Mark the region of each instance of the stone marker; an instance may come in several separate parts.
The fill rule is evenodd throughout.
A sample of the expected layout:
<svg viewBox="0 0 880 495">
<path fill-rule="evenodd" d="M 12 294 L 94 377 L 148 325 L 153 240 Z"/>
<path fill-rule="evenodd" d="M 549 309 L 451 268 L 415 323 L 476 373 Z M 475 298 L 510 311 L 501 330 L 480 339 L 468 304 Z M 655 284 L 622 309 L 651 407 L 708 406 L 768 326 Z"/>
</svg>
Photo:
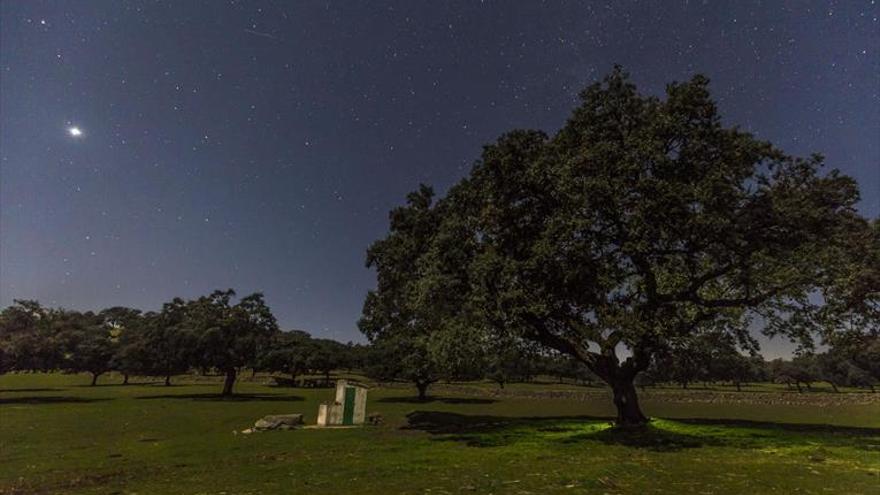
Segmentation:
<svg viewBox="0 0 880 495">
<path fill-rule="evenodd" d="M 338 380 L 336 388 L 336 397 L 334 403 L 326 403 L 319 406 L 318 418 L 317 422 L 318 426 L 359 425 L 364 425 L 367 394 L 367 387 L 347 380 Z"/>
<path fill-rule="evenodd" d="M 255 431 L 276 430 L 289 430 L 297 427 L 303 425 L 303 418 L 302 414 L 284 414 L 280 415 L 268 415 L 256 421 L 253 427 L 241 432 L 247 434 Z"/>
</svg>

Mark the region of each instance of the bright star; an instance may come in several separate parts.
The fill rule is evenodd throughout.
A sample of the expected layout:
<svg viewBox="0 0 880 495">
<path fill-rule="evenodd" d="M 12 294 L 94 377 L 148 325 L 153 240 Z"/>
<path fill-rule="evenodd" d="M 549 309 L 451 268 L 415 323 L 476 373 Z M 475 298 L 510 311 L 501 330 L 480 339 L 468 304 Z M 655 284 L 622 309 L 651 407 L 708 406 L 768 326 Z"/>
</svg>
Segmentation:
<svg viewBox="0 0 880 495">
<path fill-rule="evenodd" d="M 83 133 L 82 133 L 81 129 L 75 126 L 73 126 L 68 128 L 68 133 L 73 137 L 81 137 Z"/>
</svg>

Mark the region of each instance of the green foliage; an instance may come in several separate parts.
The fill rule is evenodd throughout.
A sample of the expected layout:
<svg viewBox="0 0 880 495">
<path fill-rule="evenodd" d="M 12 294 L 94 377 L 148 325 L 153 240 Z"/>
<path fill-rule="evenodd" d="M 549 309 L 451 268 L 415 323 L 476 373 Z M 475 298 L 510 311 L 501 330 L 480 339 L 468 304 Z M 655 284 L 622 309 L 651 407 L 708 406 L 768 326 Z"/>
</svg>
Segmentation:
<svg viewBox="0 0 880 495">
<path fill-rule="evenodd" d="M 312 340 L 308 333 L 301 331 L 294 330 L 278 334 L 270 347 L 259 359 L 257 369 L 274 372 L 281 372 L 291 376 L 291 380 L 295 381 L 298 376 L 308 371 L 313 363 L 310 362 L 311 355 L 314 350 Z"/>
<path fill-rule="evenodd" d="M 95 385 L 99 376 L 111 370 L 114 356 L 118 348 L 119 340 L 118 329 L 106 323 L 102 317 L 91 312 L 81 313 L 73 311 L 61 311 L 56 312 L 53 318 L 53 323 L 56 327 L 63 354 L 63 359 L 60 364 L 61 368 L 71 372 L 89 372 L 92 376 L 91 385 Z"/>
<path fill-rule="evenodd" d="M 433 207 L 433 190 L 423 185 L 419 190 L 408 195 L 407 204 L 392 211 L 390 215 L 390 233 L 386 238 L 375 242 L 367 252 L 367 267 L 375 269 L 377 274 L 377 289 L 368 293 L 359 327 L 373 345 L 370 373 L 374 376 L 387 379 L 402 379 L 416 383 L 420 397 L 424 398 L 428 386 L 440 379 L 443 366 L 432 351 L 430 335 L 445 329 L 443 323 L 437 319 L 437 312 L 431 301 L 419 297 L 417 281 L 418 262 L 430 246 L 430 242 L 440 220 Z"/>
<path fill-rule="evenodd" d="M 61 315 L 60 310 L 48 310 L 35 301 L 16 300 L 13 305 L 6 308 L 0 313 L 0 374 L 12 370 L 44 371 L 57 368 L 62 358 L 55 321 Z"/>
<path fill-rule="evenodd" d="M 308 369 L 324 375 L 326 381 L 329 381 L 330 373 L 335 369 L 345 366 L 346 362 L 347 349 L 345 345 L 334 340 L 328 339 L 313 339 L 310 343 L 308 355 L 306 361 Z"/>
<path fill-rule="evenodd" d="M 771 361 L 769 365 L 772 379 L 777 383 L 784 383 L 790 386 L 795 385 L 798 391 L 802 391 L 801 384 L 806 385 L 808 389 L 811 388 L 811 384 L 819 379 L 819 372 L 816 365 L 815 358 L 811 355 L 807 354 L 796 357 L 790 361 L 779 359 Z"/>
<path fill-rule="evenodd" d="M 140 370 L 143 374 L 164 377 L 166 385 L 170 385 L 171 376 L 187 372 L 196 362 L 197 334 L 188 328 L 187 319 L 188 304 L 180 298 L 175 298 L 171 301 L 164 304 L 160 312 L 145 315 L 141 337 L 136 343 L 137 347 L 136 351 L 141 366 Z"/>
<path fill-rule="evenodd" d="M 189 303 L 186 313 L 185 324 L 195 337 L 195 348 L 196 364 L 203 369 L 216 369 L 226 374 L 222 395 L 230 395 L 239 369 L 257 364 L 260 354 L 266 350 L 279 331 L 275 318 L 264 301 L 262 294 L 256 293 L 240 299 L 238 303 L 233 304 L 234 291 L 230 289 L 225 291 L 217 291 Z"/>
<path fill-rule="evenodd" d="M 147 367 L 149 360 L 146 355 L 144 341 L 145 317 L 140 310 L 123 307 L 112 307 L 99 312 L 98 317 L 105 327 L 109 329 L 114 342 L 114 353 L 111 359 L 110 368 L 122 372 L 125 376 L 126 382 L 130 374 L 143 373 Z"/>
<path fill-rule="evenodd" d="M 719 332 L 729 335 L 742 348 L 753 350 L 757 345 L 747 330 L 752 316 L 762 315 L 768 334 L 789 336 L 808 348 L 816 331 L 835 332 L 823 322 L 830 318 L 809 295 L 829 291 L 861 266 L 853 250 L 866 235 L 868 223 L 855 212 L 858 190 L 854 180 L 833 170 L 822 175 L 822 157 L 796 158 L 738 129 L 723 127 L 704 77 L 667 85 L 665 101 L 640 94 L 620 68 L 582 92 L 580 104 L 563 128 L 552 138 L 539 131 L 512 131 L 487 147 L 469 175 L 435 205 L 428 187 L 410 195 L 408 205 L 392 212 L 391 233 L 370 248 L 367 265 L 377 268 L 378 287 L 366 300 L 362 330 L 375 337 L 390 332 L 400 335 L 444 332 L 454 321 L 482 322 L 474 327 L 528 339 L 580 360 L 614 389 L 620 423 L 644 423 L 633 385 L 634 377 L 648 367 L 657 352 L 690 348 L 695 335 Z M 621 345 L 630 351 L 624 360 L 616 355 Z"/>
</svg>

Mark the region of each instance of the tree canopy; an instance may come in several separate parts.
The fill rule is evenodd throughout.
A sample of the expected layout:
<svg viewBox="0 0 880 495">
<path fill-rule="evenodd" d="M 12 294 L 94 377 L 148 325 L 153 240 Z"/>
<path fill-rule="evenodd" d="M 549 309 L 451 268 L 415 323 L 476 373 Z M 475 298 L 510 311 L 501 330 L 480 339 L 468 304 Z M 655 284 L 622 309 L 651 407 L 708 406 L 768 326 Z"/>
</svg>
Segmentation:
<svg viewBox="0 0 880 495">
<path fill-rule="evenodd" d="M 191 302 L 188 307 L 186 323 L 195 336 L 196 342 L 196 356 L 201 367 L 217 369 L 227 375 L 221 395 L 231 395 L 238 371 L 243 367 L 255 365 L 261 353 L 265 351 L 279 330 L 275 319 L 260 293 L 255 293 L 240 299 L 237 303 L 233 303 L 234 291 L 230 289 L 225 291 L 217 291 Z"/>
<path fill-rule="evenodd" d="M 832 170 L 822 174 L 822 156 L 795 157 L 737 128 L 724 126 L 708 90 L 709 81 L 703 76 L 667 85 L 665 99 L 640 94 L 622 69 L 616 68 L 608 77 L 581 92 L 581 102 L 564 126 L 552 137 L 540 131 L 512 130 L 487 147 L 468 175 L 435 204 L 426 186 L 408 197 L 408 206 L 392 211 L 390 235 L 370 247 L 368 265 L 377 268 L 378 289 L 367 297 L 362 328 L 368 336 L 441 333 L 462 320 L 479 322 L 474 331 L 512 333 L 578 359 L 612 388 L 620 424 L 643 424 L 647 419 L 639 408 L 633 380 L 662 349 L 687 348 L 692 338 L 711 331 L 727 334 L 744 350 L 758 347 L 747 324 L 760 315 L 768 332 L 809 343 L 818 328 L 823 296 L 836 286 L 839 299 L 862 300 L 842 281 L 858 270 L 857 256 L 840 256 L 869 240 L 868 224 L 855 210 L 859 190 L 852 179 Z"/>
</svg>

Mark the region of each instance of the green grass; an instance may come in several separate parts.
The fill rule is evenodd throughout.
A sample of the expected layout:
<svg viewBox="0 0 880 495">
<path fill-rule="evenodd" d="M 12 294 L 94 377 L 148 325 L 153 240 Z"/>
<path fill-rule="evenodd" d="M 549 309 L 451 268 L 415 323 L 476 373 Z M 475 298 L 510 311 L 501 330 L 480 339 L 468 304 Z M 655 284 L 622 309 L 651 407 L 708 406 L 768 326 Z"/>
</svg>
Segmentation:
<svg viewBox="0 0 880 495">
<path fill-rule="evenodd" d="M 179 386 L 142 385 L 89 387 L 85 375 L 0 375 L 0 494 L 23 493 L 177 494 L 470 493 L 692 493 L 696 494 L 775 493 L 880 493 L 880 401 L 864 398 L 852 403 L 840 399 L 858 394 L 788 394 L 784 389 L 768 388 L 741 394 L 775 394 L 782 399 L 766 404 L 730 401 L 712 391 L 647 390 L 643 408 L 656 418 L 648 429 L 627 431 L 609 428 L 610 403 L 597 388 L 580 399 L 544 397 L 542 393 L 582 392 L 585 388 L 562 385 L 514 385 L 502 391 L 487 383 L 436 387 L 437 398 L 424 404 L 412 401 L 413 390 L 395 387 L 370 390 L 368 411 L 382 413 L 387 423 L 381 427 L 341 430 L 303 430 L 234 435 L 265 414 L 300 412 L 313 424 L 319 402 L 332 399 L 332 391 L 276 388 L 254 382 L 239 383 L 235 400 L 217 400 L 218 382 L 199 378 Z M 102 378 L 108 384 L 116 377 Z"/>
</svg>

